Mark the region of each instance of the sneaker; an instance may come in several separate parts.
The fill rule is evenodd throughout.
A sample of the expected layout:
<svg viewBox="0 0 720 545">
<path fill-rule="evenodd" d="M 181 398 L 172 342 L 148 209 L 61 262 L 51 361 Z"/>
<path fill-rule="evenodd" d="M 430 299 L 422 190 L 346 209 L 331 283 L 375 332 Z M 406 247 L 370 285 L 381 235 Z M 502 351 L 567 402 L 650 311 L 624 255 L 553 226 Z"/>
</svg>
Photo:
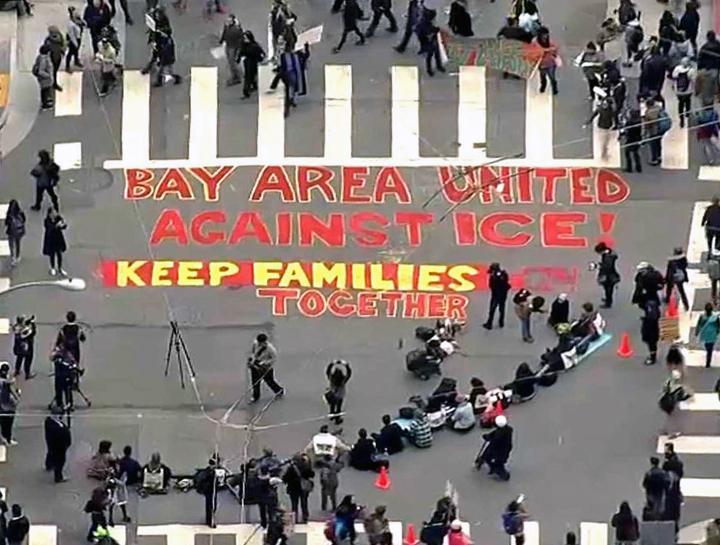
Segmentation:
<svg viewBox="0 0 720 545">
<path fill-rule="evenodd" d="M 51 267 L 49 270 L 50 277 L 51 276 L 56 276 L 57 272 L 56 269 Z"/>
<path fill-rule="evenodd" d="M 27 374 L 25 377 L 26 380 L 30 380 L 36 377 L 36 373 L 29 373 L 31 374 Z"/>
<path fill-rule="evenodd" d="M 276 395 L 276 397 L 280 398 L 285 396 L 286 392 L 286 389 L 283 387 Z"/>
<path fill-rule="evenodd" d="M 336 47 L 335 46 L 332 50 L 332 53 L 335 54 L 339 53 L 340 49 Z"/>
<path fill-rule="evenodd" d="M 67 277 L 68 275 L 66 271 L 63 269 L 62 268 L 58 269 L 58 271 L 61 276 Z"/>
<path fill-rule="evenodd" d="M 55 90 L 62 93 L 63 89 L 60 85 L 56 84 L 55 83 L 54 87 Z"/>
<path fill-rule="evenodd" d="M 483 323 L 482 326 L 484 328 L 487 330 L 492 330 L 492 326 L 491 324 L 486 322 L 487 323 Z"/>
<path fill-rule="evenodd" d="M 8 442 L 9 446 L 17 446 L 19 444 L 16 440 L 12 439 Z"/>
</svg>

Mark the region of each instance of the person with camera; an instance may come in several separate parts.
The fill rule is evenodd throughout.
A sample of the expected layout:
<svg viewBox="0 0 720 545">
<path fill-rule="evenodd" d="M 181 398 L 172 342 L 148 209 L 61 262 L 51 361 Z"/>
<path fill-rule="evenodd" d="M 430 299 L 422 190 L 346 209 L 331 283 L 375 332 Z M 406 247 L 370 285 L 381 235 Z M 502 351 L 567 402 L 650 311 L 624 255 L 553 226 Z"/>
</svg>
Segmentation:
<svg viewBox="0 0 720 545">
<path fill-rule="evenodd" d="M 66 453 L 72 443 L 71 431 L 68 425 L 62 420 L 63 408 L 54 403 L 51 408 L 51 414 L 45 420 L 44 425 L 44 429 L 47 451 L 45 461 L 45 470 L 54 472 L 54 482 L 58 484 L 67 480 L 63 475 L 63 469 L 66 462 Z"/>
<path fill-rule="evenodd" d="M 15 388 L 15 381 L 14 377 L 10 376 L 10 366 L 6 361 L 0 364 L 0 440 L 7 446 L 13 446 L 19 444 L 12 437 L 12 432 L 15 415 L 21 392 L 20 390 Z"/>
<path fill-rule="evenodd" d="M 57 212 L 56 208 L 50 207 L 47 212 L 44 222 L 44 229 L 42 253 L 49 258 L 50 265 L 49 272 L 50 276 L 54 276 L 57 274 L 67 277 L 67 273 L 63 268 L 63 255 L 67 248 L 63 231 L 67 228 L 66 222 L 61 215 Z"/>
<path fill-rule="evenodd" d="M 20 376 L 21 370 L 24 371 L 26 381 L 36 376 L 31 370 L 34 353 L 34 344 L 37 331 L 34 315 L 27 318 L 23 316 L 18 316 L 13 327 L 14 340 L 13 343 L 13 354 L 16 355 L 14 376 Z"/>
<path fill-rule="evenodd" d="M 78 372 L 78 366 L 72 354 L 63 344 L 58 344 L 54 349 L 51 355 L 54 373 L 54 404 L 64 411 L 71 411 L 74 409 L 73 395 L 73 383 L 75 379 L 74 374 Z"/>
<path fill-rule="evenodd" d="M 81 343 L 85 342 L 86 336 L 82 327 L 76 322 L 77 318 L 75 311 L 68 311 L 66 314 L 66 323 L 59 329 L 56 341 L 56 346 L 61 346 L 71 354 L 76 364 L 80 366 L 81 359 L 80 348 Z"/>
<path fill-rule="evenodd" d="M 207 467 L 200 471 L 197 476 L 195 485 L 197 492 L 203 495 L 205 499 L 205 524 L 211 528 L 216 528 L 215 514 L 217 507 L 217 493 L 222 483 L 221 478 L 224 478 L 224 469 L 219 467 L 218 458 L 215 454 L 209 459 Z"/>
<path fill-rule="evenodd" d="M 251 404 L 258 401 L 261 393 L 260 388 L 262 380 L 273 391 L 276 397 L 282 397 L 285 393 L 285 388 L 276 382 L 274 374 L 274 365 L 277 360 L 277 351 L 273 344 L 269 342 L 267 334 L 261 333 L 256 338 L 253 344 L 251 355 L 248 360 L 248 367 L 250 371 L 250 376 L 252 393 Z"/>
</svg>

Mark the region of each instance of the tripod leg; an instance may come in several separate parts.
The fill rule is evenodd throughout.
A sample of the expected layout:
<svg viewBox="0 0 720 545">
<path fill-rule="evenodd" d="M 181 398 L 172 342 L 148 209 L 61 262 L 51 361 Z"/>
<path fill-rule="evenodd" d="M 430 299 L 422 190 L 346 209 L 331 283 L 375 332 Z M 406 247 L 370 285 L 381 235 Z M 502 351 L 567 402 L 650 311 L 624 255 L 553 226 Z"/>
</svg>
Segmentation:
<svg viewBox="0 0 720 545">
<path fill-rule="evenodd" d="M 166 354 L 166 359 L 164 375 L 167 377 L 169 373 L 170 361 L 172 353 L 173 347 L 176 341 L 176 336 L 177 332 L 176 327 L 174 322 L 170 322 L 171 324 L 171 333 L 169 337 L 167 353 Z"/>
<path fill-rule="evenodd" d="M 74 390 L 81 396 L 81 397 L 84 401 L 86 403 L 87 407 L 91 407 L 92 403 L 91 399 L 86 396 L 82 390 L 79 387 Z"/>
<path fill-rule="evenodd" d="M 191 378 L 195 378 L 196 374 L 195 370 L 186 345 L 184 339 L 178 330 L 178 338 L 183 354 L 188 365 L 189 370 L 189 374 Z"/>
</svg>

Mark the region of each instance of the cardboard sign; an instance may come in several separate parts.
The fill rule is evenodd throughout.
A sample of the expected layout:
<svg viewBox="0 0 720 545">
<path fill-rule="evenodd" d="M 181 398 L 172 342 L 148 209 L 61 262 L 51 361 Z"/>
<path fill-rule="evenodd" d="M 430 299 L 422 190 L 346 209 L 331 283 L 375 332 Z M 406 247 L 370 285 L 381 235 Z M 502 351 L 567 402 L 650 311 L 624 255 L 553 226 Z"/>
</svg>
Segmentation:
<svg viewBox="0 0 720 545">
<path fill-rule="evenodd" d="M 663 342 L 672 342 L 676 340 L 680 337 L 679 322 L 679 318 L 675 317 L 675 318 L 664 317 L 659 320 L 660 330 L 660 340 Z"/>
<path fill-rule="evenodd" d="M 306 43 L 312 45 L 318 43 L 322 40 L 323 24 L 318 26 L 314 27 L 307 30 L 298 35 L 295 51 L 303 49 Z"/>
</svg>

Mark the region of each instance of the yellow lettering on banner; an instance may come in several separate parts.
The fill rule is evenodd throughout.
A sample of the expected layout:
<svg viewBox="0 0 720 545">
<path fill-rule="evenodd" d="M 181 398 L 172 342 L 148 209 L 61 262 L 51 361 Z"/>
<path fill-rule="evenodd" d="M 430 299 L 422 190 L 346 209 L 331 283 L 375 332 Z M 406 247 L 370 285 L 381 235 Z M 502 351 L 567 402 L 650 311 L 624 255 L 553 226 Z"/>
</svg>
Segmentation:
<svg viewBox="0 0 720 545">
<path fill-rule="evenodd" d="M 169 276 L 169 273 L 175 263 L 174 261 L 154 261 L 152 264 L 152 272 L 150 284 L 155 287 L 162 286 L 172 286 L 172 281 Z"/>
<path fill-rule="evenodd" d="M 443 291 L 443 286 L 441 282 L 441 275 L 447 270 L 447 266 L 443 265 L 419 265 L 418 284 L 418 291 L 426 291 L 433 292 Z"/>
<path fill-rule="evenodd" d="M 414 269 L 415 265 L 411 264 L 399 264 L 397 270 L 397 274 L 398 290 L 403 291 L 414 291 L 413 282 L 413 277 Z"/>
<path fill-rule="evenodd" d="M 267 287 L 272 280 L 279 280 L 283 269 L 283 264 L 280 262 L 253 262 L 253 275 L 254 285 L 257 287 Z"/>
<path fill-rule="evenodd" d="M 352 288 L 357 290 L 367 289 L 365 274 L 365 264 L 351 264 L 352 282 Z"/>
<path fill-rule="evenodd" d="M 205 284 L 205 280 L 199 277 L 198 273 L 202 270 L 203 263 L 199 261 L 184 261 L 179 262 L 177 284 L 179 286 L 202 286 Z"/>
<path fill-rule="evenodd" d="M 336 263 L 328 266 L 324 263 L 312 262 L 312 287 L 316 288 L 333 287 L 339 290 L 343 290 L 347 288 L 347 266 L 343 263 Z"/>
<path fill-rule="evenodd" d="M 457 292 L 472 291 L 475 287 L 475 283 L 466 277 L 465 275 L 476 275 L 478 272 L 476 268 L 468 265 L 454 265 L 449 268 L 447 274 L 452 281 L 448 287 L 452 290 Z"/>
<path fill-rule="evenodd" d="M 299 287 L 308 288 L 312 286 L 304 270 L 299 262 L 291 262 L 286 265 L 285 270 L 278 284 L 278 287 L 286 288 L 287 287 Z"/>
<path fill-rule="evenodd" d="M 383 264 L 370 264 L 370 289 L 381 291 L 395 290 L 394 281 L 383 278 L 383 271 L 384 267 Z"/>
<path fill-rule="evenodd" d="M 210 286 L 218 286 L 222 284 L 223 278 L 237 274 L 240 270 L 239 266 L 235 263 L 231 262 L 209 262 L 209 282 Z"/>
<path fill-rule="evenodd" d="M 116 265 L 117 269 L 117 274 L 116 285 L 119 287 L 127 287 L 129 284 L 133 286 L 143 287 L 147 285 L 137 273 L 138 269 L 148 262 L 144 260 L 130 262 L 126 261 L 118 261 Z"/>
</svg>

